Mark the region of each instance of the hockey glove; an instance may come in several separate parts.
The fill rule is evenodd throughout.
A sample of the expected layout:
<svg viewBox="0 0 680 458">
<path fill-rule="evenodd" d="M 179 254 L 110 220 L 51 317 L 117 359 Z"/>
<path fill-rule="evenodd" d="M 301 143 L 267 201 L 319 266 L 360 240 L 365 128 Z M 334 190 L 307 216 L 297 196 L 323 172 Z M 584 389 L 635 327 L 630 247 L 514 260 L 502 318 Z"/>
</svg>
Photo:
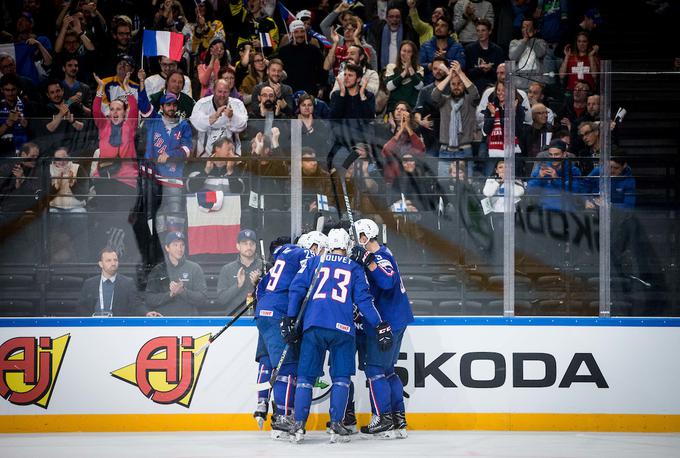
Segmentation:
<svg viewBox="0 0 680 458">
<path fill-rule="evenodd" d="M 393 343 L 393 336 L 390 325 L 387 322 L 383 321 L 376 327 L 376 331 L 379 349 L 384 352 L 389 350 Z"/>
<path fill-rule="evenodd" d="M 285 316 L 280 323 L 280 328 L 282 337 L 284 341 L 288 344 L 294 344 L 299 340 L 299 336 L 295 327 L 295 318 L 293 317 Z"/>
<path fill-rule="evenodd" d="M 363 266 L 367 268 L 373 262 L 375 262 L 375 255 L 364 248 L 360 246 L 355 246 L 352 250 L 350 258 Z"/>
</svg>

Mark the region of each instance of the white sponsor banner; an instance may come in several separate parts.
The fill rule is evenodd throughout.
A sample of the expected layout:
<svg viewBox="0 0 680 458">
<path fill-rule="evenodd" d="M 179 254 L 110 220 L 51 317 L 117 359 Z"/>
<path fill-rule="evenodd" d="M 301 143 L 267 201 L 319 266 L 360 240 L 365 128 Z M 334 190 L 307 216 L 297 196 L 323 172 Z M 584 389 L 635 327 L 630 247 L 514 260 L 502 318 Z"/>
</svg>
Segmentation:
<svg viewBox="0 0 680 458">
<path fill-rule="evenodd" d="M 516 325 L 532 320 L 470 319 L 473 325 L 464 325 L 465 319 L 447 319 L 455 325 L 443 325 L 444 320 L 420 319 L 417 326 L 410 327 L 404 336 L 397 373 L 408 380 L 405 386 L 407 411 L 425 413 L 585 413 L 680 414 L 680 360 L 675 353 L 680 346 L 680 326 L 665 327 L 576 325 L 590 320 L 549 320 L 557 325 Z M 249 317 L 227 331 L 202 354 L 196 353 L 220 325 L 205 326 L 210 320 L 189 320 L 190 326 L 145 326 L 144 319 L 111 319 L 110 323 L 131 323 L 135 326 L 102 326 L 106 319 L 61 320 L 62 326 L 0 327 L 0 405 L 0 415 L 73 414 L 252 413 L 256 402 L 257 365 L 254 359 L 258 333 Z M 361 371 L 356 376 L 357 409 L 362 412 L 370 411 Z M 328 387 L 314 389 L 317 397 L 330 389 L 330 376 L 321 377 Z M 327 397 L 315 406 L 313 412 L 328 411 Z"/>
</svg>

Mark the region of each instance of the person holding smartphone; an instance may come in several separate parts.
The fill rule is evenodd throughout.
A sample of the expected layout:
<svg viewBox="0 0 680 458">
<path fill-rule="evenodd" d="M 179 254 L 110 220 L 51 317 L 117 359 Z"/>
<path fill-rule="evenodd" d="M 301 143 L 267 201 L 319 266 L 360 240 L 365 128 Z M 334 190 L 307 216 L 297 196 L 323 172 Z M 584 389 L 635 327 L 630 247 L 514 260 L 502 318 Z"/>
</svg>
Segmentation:
<svg viewBox="0 0 680 458">
<path fill-rule="evenodd" d="M 550 145 L 546 154 L 540 152 L 539 157 L 546 158 L 533 169 L 527 188 L 527 193 L 538 197 L 539 203 L 545 210 L 567 210 L 572 208 L 572 200 L 569 195 L 581 192 L 581 170 L 570 162 L 566 152 L 566 144 L 560 140 L 554 140 Z"/>
</svg>

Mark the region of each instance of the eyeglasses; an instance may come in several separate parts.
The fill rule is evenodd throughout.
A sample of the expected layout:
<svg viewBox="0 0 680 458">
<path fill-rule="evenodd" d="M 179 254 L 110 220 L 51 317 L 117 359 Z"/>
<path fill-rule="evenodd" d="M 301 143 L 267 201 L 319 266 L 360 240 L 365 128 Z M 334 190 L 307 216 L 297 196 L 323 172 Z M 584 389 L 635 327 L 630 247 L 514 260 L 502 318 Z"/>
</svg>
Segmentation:
<svg viewBox="0 0 680 458">
<path fill-rule="evenodd" d="M 582 137 L 584 137 L 589 134 L 593 132 L 593 130 L 589 130 L 587 131 L 579 132 L 579 136 Z"/>
</svg>

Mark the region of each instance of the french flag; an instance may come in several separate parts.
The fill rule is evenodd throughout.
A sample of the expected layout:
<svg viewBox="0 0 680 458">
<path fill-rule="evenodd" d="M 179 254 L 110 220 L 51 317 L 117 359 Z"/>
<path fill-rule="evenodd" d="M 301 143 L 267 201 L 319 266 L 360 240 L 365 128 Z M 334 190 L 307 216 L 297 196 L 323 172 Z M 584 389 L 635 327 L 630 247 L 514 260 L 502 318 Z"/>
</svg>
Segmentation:
<svg viewBox="0 0 680 458">
<path fill-rule="evenodd" d="M 273 47 L 273 42 L 271 36 L 268 32 L 261 32 L 263 33 L 259 33 L 261 47 Z"/>
<path fill-rule="evenodd" d="M 143 55 L 148 57 L 157 56 L 164 56 L 176 61 L 180 61 L 182 57 L 182 50 L 184 42 L 184 36 L 180 33 L 165 31 L 144 30 L 143 41 Z"/>
<path fill-rule="evenodd" d="M 279 1 L 278 4 L 279 13 L 280 13 L 283 19 L 286 23 L 288 25 L 297 18 L 284 6 L 282 2 Z"/>
<path fill-rule="evenodd" d="M 332 43 L 322 34 L 312 30 L 310 33 L 312 37 L 316 38 L 324 47 L 324 48 L 328 48 L 327 49 L 332 47 Z"/>
</svg>

